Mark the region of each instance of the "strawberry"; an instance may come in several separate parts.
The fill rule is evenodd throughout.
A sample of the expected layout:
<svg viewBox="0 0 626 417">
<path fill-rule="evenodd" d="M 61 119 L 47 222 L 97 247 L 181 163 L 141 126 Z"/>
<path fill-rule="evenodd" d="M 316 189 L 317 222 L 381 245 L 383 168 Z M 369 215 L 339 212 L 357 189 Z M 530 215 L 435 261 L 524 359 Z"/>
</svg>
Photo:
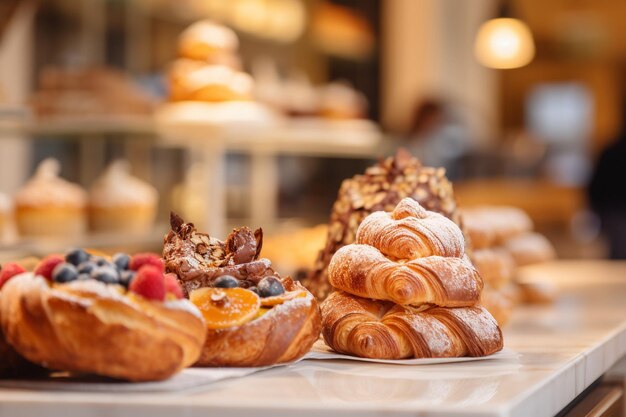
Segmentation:
<svg viewBox="0 0 626 417">
<path fill-rule="evenodd" d="M 0 288 L 11 278 L 19 274 L 26 272 L 26 271 L 21 265 L 14 263 L 6 263 L 0 271 Z"/>
<path fill-rule="evenodd" d="M 57 265 L 65 262 L 63 255 L 49 255 L 40 261 L 34 270 L 34 274 L 41 276 L 52 282 L 52 272 Z"/>
<path fill-rule="evenodd" d="M 130 283 L 129 290 L 148 299 L 163 301 L 166 294 L 166 288 L 164 276 L 162 270 L 152 265 L 143 265 L 138 271 L 135 278 Z"/>
<path fill-rule="evenodd" d="M 165 286 L 167 292 L 173 294 L 176 298 L 181 299 L 183 298 L 183 294 L 182 289 L 178 281 L 177 275 L 173 273 L 168 273 L 164 275 L 165 279 Z"/>
<path fill-rule="evenodd" d="M 151 265 L 157 268 L 162 272 L 164 272 L 164 264 L 161 258 L 157 254 L 151 253 L 138 253 L 132 257 L 129 266 L 130 269 L 134 271 L 138 271 L 142 266 L 147 265 Z"/>
</svg>

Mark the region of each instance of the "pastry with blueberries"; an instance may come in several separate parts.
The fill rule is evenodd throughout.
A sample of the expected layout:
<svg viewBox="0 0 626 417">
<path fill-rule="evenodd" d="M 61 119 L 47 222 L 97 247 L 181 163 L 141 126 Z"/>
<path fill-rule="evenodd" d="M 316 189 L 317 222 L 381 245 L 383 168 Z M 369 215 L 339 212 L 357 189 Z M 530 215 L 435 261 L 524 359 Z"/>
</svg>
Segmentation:
<svg viewBox="0 0 626 417">
<path fill-rule="evenodd" d="M 207 329 L 207 338 L 196 366 L 226 366 L 241 367 L 264 366 L 295 361 L 307 353 L 318 338 L 321 328 L 321 318 L 318 305 L 314 297 L 302 285 L 288 277 L 283 278 L 273 269 L 270 260 L 260 257 L 262 246 L 262 229 L 252 231 L 245 227 L 236 229 L 223 241 L 197 231 L 192 223 L 186 223 L 178 216 L 173 213 L 170 220 L 172 229 L 165 238 L 163 257 L 167 271 L 176 275 L 185 294 L 203 315 Z"/>
<path fill-rule="evenodd" d="M 183 297 L 183 293 L 175 275 L 165 273 L 163 262 L 158 255 L 146 253 L 132 256 L 120 253 L 110 258 L 93 255 L 81 249 L 74 249 L 63 255 L 50 255 L 43 259 L 32 272 L 6 265 L 12 272 L 1 275 L 0 308 L 0 327 L 9 345 L 25 359 L 48 369 L 93 374 L 131 381 L 155 381 L 165 379 L 198 361 L 204 342 L 206 329 L 202 315 L 194 305 Z"/>
</svg>

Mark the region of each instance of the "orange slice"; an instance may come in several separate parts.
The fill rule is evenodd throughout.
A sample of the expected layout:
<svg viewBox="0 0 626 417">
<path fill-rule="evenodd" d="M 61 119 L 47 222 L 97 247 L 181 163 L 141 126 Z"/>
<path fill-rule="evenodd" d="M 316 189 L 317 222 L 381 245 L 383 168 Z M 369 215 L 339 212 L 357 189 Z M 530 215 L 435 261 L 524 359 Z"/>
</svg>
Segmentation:
<svg viewBox="0 0 626 417">
<path fill-rule="evenodd" d="M 307 291 L 301 290 L 303 291 L 292 291 L 281 294 L 281 295 L 263 298 L 261 300 L 261 307 L 269 307 L 281 304 L 287 301 L 292 299 L 306 297 Z"/>
<path fill-rule="evenodd" d="M 190 300 L 201 312 L 209 329 L 223 329 L 244 324 L 256 317 L 260 308 L 260 298 L 254 292 L 241 288 L 201 288 L 190 293 Z"/>
</svg>

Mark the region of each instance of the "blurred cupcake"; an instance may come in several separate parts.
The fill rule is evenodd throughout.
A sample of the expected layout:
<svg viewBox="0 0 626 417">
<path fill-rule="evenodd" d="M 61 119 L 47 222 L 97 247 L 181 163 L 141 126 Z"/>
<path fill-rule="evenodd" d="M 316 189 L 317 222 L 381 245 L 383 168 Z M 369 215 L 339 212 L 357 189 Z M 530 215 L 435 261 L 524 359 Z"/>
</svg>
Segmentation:
<svg viewBox="0 0 626 417">
<path fill-rule="evenodd" d="M 9 196 L 5 194 L 0 193 L 0 240 L 7 236 L 10 227 L 13 205 L 11 200 Z"/>
<path fill-rule="evenodd" d="M 85 191 L 78 185 L 69 182 L 59 177 L 60 165 L 56 159 L 49 158 L 41 162 L 32 178 L 18 192 L 15 199 L 15 216 L 19 234 L 26 236 L 53 236 L 74 237 L 83 234 L 86 229 L 86 210 L 87 196 Z"/>
<path fill-rule="evenodd" d="M 94 183 L 90 191 L 90 221 L 92 229 L 96 231 L 123 231 L 137 234 L 149 232 L 153 225 L 156 215 L 158 196 L 156 189 L 151 185 L 135 177 L 130 174 L 130 166 L 127 161 L 119 160 L 112 163 Z"/>
</svg>

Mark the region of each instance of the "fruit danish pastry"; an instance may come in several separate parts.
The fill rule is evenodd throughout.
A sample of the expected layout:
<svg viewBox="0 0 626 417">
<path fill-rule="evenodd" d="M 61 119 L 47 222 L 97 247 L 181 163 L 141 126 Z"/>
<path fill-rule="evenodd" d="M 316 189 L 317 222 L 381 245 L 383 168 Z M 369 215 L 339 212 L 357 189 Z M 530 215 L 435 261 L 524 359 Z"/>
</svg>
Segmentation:
<svg viewBox="0 0 626 417">
<path fill-rule="evenodd" d="M 0 362 L 0 377 L 12 376 L 29 374 L 41 371 L 39 367 L 29 362 L 15 351 L 7 342 L 0 326 L 0 358 L 3 358 Z M 0 268 L 0 291 L 2 290 L 2 286 L 11 278 L 16 275 L 27 272 L 22 266 L 16 263 L 7 263 Z"/>
<path fill-rule="evenodd" d="M 179 217 L 173 214 L 171 218 L 172 229 L 166 237 L 163 255 L 167 270 L 176 274 L 189 298 L 203 314 L 208 330 L 206 341 L 197 366 L 264 366 L 297 360 L 310 350 L 319 335 L 321 327 L 321 318 L 316 300 L 303 286 L 289 278 L 283 278 L 272 269 L 270 260 L 259 258 L 262 246 L 262 232 L 259 228 L 255 233 L 246 228 L 235 229 L 224 242 L 197 231 L 192 223 L 186 223 Z"/>
<path fill-rule="evenodd" d="M 337 290 L 322 305 L 323 327 L 322 333 L 326 343 L 338 352 L 371 358 L 393 359 L 432 357 L 482 356 L 494 353 L 502 348 L 502 335 L 497 323 L 487 310 L 478 306 L 483 285 L 482 279 L 465 254 L 463 234 L 455 223 L 439 214 L 425 210 L 412 198 L 404 198 L 391 213 L 375 212 L 363 220 L 356 233 L 356 243 L 345 246 L 335 253 L 328 267 L 329 281 Z"/>
<path fill-rule="evenodd" d="M 112 260 L 90 255 L 79 249 L 68 252 L 66 256 L 52 255 L 44 259 L 34 272 L 26 272 L 9 277 L 0 294 L 0 324 L 7 341 L 18 353 L 32 362 L 53 370 L 83 372 L 133 381 L 148 381 L 165 379 L 195 362 L 200 355 L 206 332 L 201 314 L 190 302 L 182 298 L 182 291 L 174 276 L 164 274 L 163 262 L 156 255 L 140 254 L 133 257 L 123 254 L 115 255 Z"/>
</svg>

